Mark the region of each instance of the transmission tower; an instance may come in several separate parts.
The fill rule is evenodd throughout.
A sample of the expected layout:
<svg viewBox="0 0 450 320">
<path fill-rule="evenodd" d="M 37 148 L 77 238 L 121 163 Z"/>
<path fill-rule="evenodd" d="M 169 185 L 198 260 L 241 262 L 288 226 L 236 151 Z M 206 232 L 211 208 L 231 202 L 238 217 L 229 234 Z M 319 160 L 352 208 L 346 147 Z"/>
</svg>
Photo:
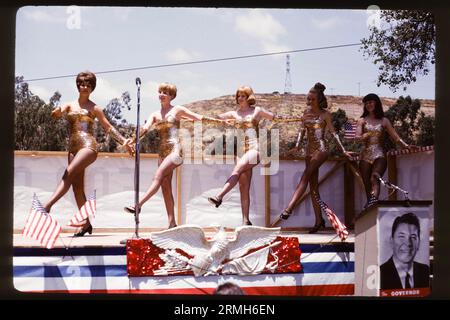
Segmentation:
<svg viewBox="0 0 450 320">
<path fill-rule="evenodd" d="M 286 55 L 286 72 L 285 85 L 284 92 L 285 94 L 289 94 L 292 93 L 292 86 L 290 72 L 290 54 Z"/>
</svg>

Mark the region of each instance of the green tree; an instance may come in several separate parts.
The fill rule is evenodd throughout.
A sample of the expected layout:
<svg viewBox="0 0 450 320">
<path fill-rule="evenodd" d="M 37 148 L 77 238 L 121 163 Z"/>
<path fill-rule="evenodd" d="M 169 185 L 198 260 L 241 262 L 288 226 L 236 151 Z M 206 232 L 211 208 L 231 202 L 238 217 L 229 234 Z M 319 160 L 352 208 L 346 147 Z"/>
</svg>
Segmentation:
<svg viewBox="0 0 450 320">
<path fill-rule="evenodd" d="M 395 92 L 401 85 L 406 91 L 406 85 L 416 81 L 417 76 L 429 74 L 430 64 L 435 64 L 435 49 L 436 35 L 434 17 L 432 13 L 423 11 L 405 10 L 382 10 L 380 14 L 381 21 L 380 28 L 373 26 L 369 28 L 370 33 L 369 37 L 361 40 L 362 44 L 361 49 L 366 58 L 373 58 L 374 63 L 379 65 L 379 73 L 377 85 L 386 84 Z"/>
<path fill-rule="evenodd" d="M 122 111 L 126 108 L 130 111 L 130 105 L 131 99 L 128 91 L 121 94 L 121 98 L 113 98 L 106 106 L 103 111 L 107 120 L 126 138 L 130 137 L 133 132 L 134 132 L 132 127 L 123 117 Z M 118 147 L 116 142 L 106 134 L 100 124 L 97 123 L 96 128 L 95 126 L 94 134 L 98 144 L 98 151 L 103 152 L 119 152 Z"/>
<path fill-rule="evenodd" d="M 421 105 L 420 100 L 416 99 L 413 100 L 410 96 L 404 97 L 400 96 L 394 105 L 385 112 L 385 116 L 389 119 L 391 123 L 399 135 L 403 140 L 409 144 L 415 144 L 415 135 L 418 129 L 418 122 L 419 110 Z M 390 139 L 386 139 L 386 148 L 389 149 L 395 148 L 394 142 Z"/>
<path fill-rule="evenodd" d="M 15 150 L 34 150 L 57 151 L 66 150 L 67 127 L 63 122 L 52 120 L 51 113 L 54 107 L 59 101 L 61 96 L 58 91 L 53 95 L 48 104 L 31 92 L 27 83 L 23 81 L 23 77 L 16 77 L 15 82 Z"/>
<path fill-rule="evenodd" d="M 422 111 L 421 115 L 418 121 L 419 133 L 418 131 L 417 138 L 417 145 L 424 146 L 429 146 L 434 145 L 434 140 L 435 122 L 435 118 L 430 116 L 426 116 Z"/>
<path fill-rule="evenodd" d="M 357 152 L 360 147 L 360 143 L 353 140 L 344 139 L 344 124 L 349 121 L 345 111 L 339 108 L 337 111 L 331 113 L 333 125 L 346 151 L 353 151 Z M 334 138 L 330 135 L 328 138 L 328 144 L 330 151 L 330 155 L 340 157 L 343 155 Z"/>
</svg>

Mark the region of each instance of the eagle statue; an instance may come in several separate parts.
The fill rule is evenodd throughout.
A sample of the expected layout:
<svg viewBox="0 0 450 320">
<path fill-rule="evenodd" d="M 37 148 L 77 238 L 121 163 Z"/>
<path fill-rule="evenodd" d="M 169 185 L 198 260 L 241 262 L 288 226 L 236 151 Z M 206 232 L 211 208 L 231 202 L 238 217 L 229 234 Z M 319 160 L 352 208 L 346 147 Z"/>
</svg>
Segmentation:
<svg viewBox="0 0 450 320">
<path fill-rule="evenodd" d="M 206 236 L 202 228 L 196 225 L 184 225 L 158 232 L 151 233 L 151 239 L 154 245 L 166 250 L 160 257 L 167 263 L 167 270 L 161 272 L 166 272 L 172 267 L 177 266 L 178 270 L 182 267 L 188 270 L 192 270 L 195 276 L 205 276 L 213 274 L 224 273 L 256 274 L 262 271 L 266 265 L 269 249 L 279 243 L 274 241 L 280 233 L 280 228 L 269 228 L 253 226 L 242 226 L 235 229 L 235 234 L 234 238 L 229 239 L 223 227 L 220 227 L 218 231 L 211 240 L 207 240 Z M 189 259 L 175 251 L 175 249 L 180 249 L 194 258 Z M 262 247 L 262 248 L 247 255 L 248 251 Z M 246 260 L 247 256 L 252 258 Z"/>
</svg>

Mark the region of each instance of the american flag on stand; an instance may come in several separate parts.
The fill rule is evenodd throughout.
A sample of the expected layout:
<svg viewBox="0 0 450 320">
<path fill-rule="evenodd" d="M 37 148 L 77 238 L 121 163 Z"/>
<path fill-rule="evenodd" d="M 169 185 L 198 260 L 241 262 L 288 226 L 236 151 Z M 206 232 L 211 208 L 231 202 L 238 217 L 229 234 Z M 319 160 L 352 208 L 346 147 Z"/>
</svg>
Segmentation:
<svg viewBox="0 0 450 320">
<path fill-rule="evenodd" d="M 84 225 L 85 224 L 85 220 L 90 216 L 94 217 L 96 212 L 96 193 L 94 189 L 92 196 L 88 196 L 88 197 L 86 202 L 74 216 L 73 216 L 68 225 L 74 227 L 80 227 Z"/>
<path fill-rule="evenodd" d="M 348 236 L 349 233 L 345 225 L 339 220 L 337 216 L 327 204 L 321 199 L 316 195 L 315 194 L 315 198 L 318 202 L 321 208 L 322 212 L 326 214 L 329 220 L 339 237 L 340 237 L 341 241 L 345 241 Z"/>
<path fill-rule="evenodd" d="M 357 122 L 353 120 L 349 120 L 343 125 L 344 127 L 344 139 L 350 139 L 348 140 L 355 139 L 356 133 Z"/>
<path fill-rule="evenodd" d="M 62 230 L 62 229 L 58 222 L 48 213 L 46 211 L 43 206 L 37 198 L 36 194 L 34 194 L 32 204 L 32 206 L 23 231 L 23 235 L 39 241 L 42 245 L 48 249 L 52 249 L 54 245 Z"/>
</svg>

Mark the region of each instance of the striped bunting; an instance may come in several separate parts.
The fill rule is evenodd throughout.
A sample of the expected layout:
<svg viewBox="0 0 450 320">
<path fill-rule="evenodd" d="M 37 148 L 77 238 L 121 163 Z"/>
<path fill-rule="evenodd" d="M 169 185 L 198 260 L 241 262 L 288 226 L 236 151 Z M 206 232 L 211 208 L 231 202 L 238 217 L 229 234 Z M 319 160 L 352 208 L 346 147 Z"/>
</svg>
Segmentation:
<svg viewBox="0 0 450 320">
<path fill-rule="evenodd" d="M 86 220 L 90 216 L 94 217 L 96 212 L 96 194 L 95 190 L 94 190 L 92 195 L 88 197 L 86 202 L 80 209 L 72 218 L 68 224 L 68 226 L 77 227 L 81 227 L 85 224 Z"/>
<path fill-rule="evenodd" d="M 62 230 L 62 229 L 58 222 L 48 213 L 46 211 L 43 206 L 40 202 L 34 193 L 32 204 L 32 206 L 23 231 L 23 236 L 31 238 L 36 240 L 40 242 L 45 248 L 49 249 L 53 248 L 54 245 Z"/>
<path fill-rule="evenodd" d="M 310 244 L 300 245 L 302 252 L 300 259 L 304 267 L 301 273 L 247 276 L 225 275 L 196 278 L 191 276 L 139 277 L 127 277 L 126 260 L 126 252 L 124 247 L 111 247 L 107 248 L 95 247 L 43 250 L 39 248 L 14 248 L 13 269 L 14 285 L 17 290 L 28 292 L 92 293 L 126 293 L 167 294 L 212 294 L 217 285 L 226 281 L 231 281 L 239 285 L 248 295 L 316 296 L 354 295 L 354 247 L 351 242 L 331 245 L 317 244 Z"/>
<path fill-rule="evenodd" d="M 315 199 L 319 204 L 322 211 L 327 217 L 338 235 L 340 237 L 341 241 L 345 241 L 349 234 L 349 233 L 346 227 L 339 219 L 332 209 L 328 207 L 328 205 L 316 194 L 314 194 Z"/>
</svg>

